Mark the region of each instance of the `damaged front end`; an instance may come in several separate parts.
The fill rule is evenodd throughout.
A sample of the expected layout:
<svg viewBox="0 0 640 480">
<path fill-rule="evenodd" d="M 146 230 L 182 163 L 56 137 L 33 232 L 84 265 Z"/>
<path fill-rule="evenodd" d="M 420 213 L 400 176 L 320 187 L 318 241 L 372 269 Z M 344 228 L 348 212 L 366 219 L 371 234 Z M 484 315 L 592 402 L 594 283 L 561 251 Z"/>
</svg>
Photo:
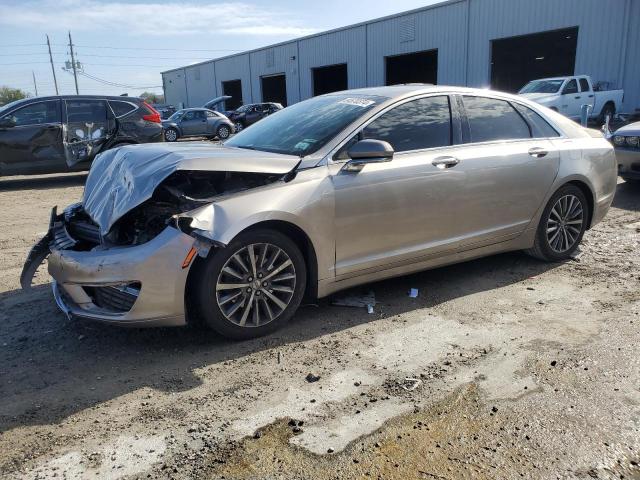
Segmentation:
<svg viewBox="0 0 640 480">
<path fill-rule="evenodd" d="M 82 203 L 71 205 L 60 214 L 53 208 L 48 233 L 32 249 L 25 263 L 20 281 L 23 288 L 29 288 L 38 266 L 48 257 L 48 269 L 53 279 L 54 296 L 59 307 L 70 317 L 84 317 L 114 323 L 139 326 L 180 325 L 185 324 L 184 293 L 188 271 L 195 251 L 205 257 L 212 244 L 213 208 L 215 202 L 237 193 L 285 180 L 292 171 L 242 171 L 237 164 L 234 171 L 227 171 L 181 168 L 185 165 L 178 162 L 170 170 L 164 169 L 162 178 L 157 172 L 145 178 L 145 173 L 132 168 L 131 162 L 141 157 L 126 156 L 109 165 L 110 182 L 92 170 L 88 179 Z M 145 187 L 138 190 L 136 184 Z"/>
</svg>

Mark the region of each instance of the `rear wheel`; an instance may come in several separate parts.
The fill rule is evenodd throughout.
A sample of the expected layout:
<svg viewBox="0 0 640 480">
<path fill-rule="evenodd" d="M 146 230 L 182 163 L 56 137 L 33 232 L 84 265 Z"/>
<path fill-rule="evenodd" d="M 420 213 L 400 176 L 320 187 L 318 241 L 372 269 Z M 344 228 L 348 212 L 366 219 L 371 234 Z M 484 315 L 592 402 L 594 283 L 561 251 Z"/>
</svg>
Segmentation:
<svg viewBox="0 0 640 480">
<path fill-rule="evenodd" d="M 589 216 L 589 205 L 581 189 L 574 185 L 566 185 L 558 190 L 551 198 L 544 210 L 539 223 L 533 248 L 526 250 L 528 254 L 545 261 L 559 261 L 569 258 L 578 247 L 586 229 Z"/>
<path fill-rule="evenodd" d="M 231 131 L 230 127 L 227 125 L 222 125 L 218 127 L 217 131 L 217 135 L 219 139 L 223 140 L 229 138 Z"/>
<path fill-rule="evenodd" d="M 170 129 L 165 130 L 164 135 L 165 141 L 170 142 L 176 142 L 179 137 L 177 130 L 173 128 L 168 128 Z"/>
<path fill-rule="evenodd" d="M 300 304 L 306 287 L 306 266 L 302 255 L 296 244 L 283 234 L 272 230 L 256 230 L 242 233 L 225 248 L 218 251 L 208 258 L 196 294 L 199 310 L 206 324 L 215 331 L 226 337 L 234 339 L 245 339 L 257 337 L 273 332 L 287 322 L 293 315 Z"/>
<path fill-rule="evenodd" d="M 235 131 L 238 132 L 242 131 L 244 128 L 243 124 L 240 122 L 236 122 L 235 125 Z"/>
<path fill-rule="evenodd" d="M 600 119 L 600 120 L 603 124 L 608 116 L 611 120 L 615 112 L 615 107 L 612 103 L 608 102 L 610 103 L 605 104 L 601 112 Z"/>
</svg>

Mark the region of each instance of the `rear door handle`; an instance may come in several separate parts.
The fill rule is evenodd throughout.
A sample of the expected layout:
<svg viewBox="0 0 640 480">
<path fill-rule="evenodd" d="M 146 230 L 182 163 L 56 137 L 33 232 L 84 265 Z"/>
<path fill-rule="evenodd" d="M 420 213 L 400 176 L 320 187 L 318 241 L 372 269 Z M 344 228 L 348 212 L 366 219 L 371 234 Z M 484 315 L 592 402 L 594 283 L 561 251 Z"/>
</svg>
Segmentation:
<svg viewBox="0 0 640 480">
<path fill-rule="evenodd" d="M 548 153 L 548 151 L 540 147 L 533 147 L 528 151 L 529 155 L 536 158 L 540 158 L 545 157 Z"/>
<path fill-rule="evenodd" d="M 578 99 L 582 98 L 580 97 L 582 96 L 576 96 L 573 98 Z"/>
<path fill-rule="evenodd" d="M 451 168 L 455 166 L 460 162 L 457 158 L 450 156 L 441 156 L 443 157 L 438 157 L 432 161 L 432 165 L 433 165 L 440 169 L 444 169 Z"/>
</svg>

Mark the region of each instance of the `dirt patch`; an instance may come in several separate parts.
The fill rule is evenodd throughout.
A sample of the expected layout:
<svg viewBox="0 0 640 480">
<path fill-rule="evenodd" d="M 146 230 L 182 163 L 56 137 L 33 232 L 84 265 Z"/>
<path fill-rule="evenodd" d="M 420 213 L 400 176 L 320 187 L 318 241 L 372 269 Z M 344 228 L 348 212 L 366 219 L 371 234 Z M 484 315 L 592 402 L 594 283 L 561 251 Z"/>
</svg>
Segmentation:
<svg viewBox="0 0 640 480">
<path fill-rule="evenodd" d="M 604 221 L 586 234 L 579 257 L 563 264 L 543 264 L 519 253 L 501 255 L 366 286 L 376 294 L 376 311 L 330 306 L 329 301 L 302 308 L 287 328 L 266 338 L 240 343 L 223 340 L 209 332 L 192 329 L 125 330 L 86 322 L 69 322 L 55 307 L 45 271 L 38 274 L 32 292 L 18 290 L 19 272 L 29 247 L 46 226 L 51 205 L 64 206 L 81 198 L 83 174 L 0 180 L 3 228 L 0 233 L 0 478 L 12 478 L 320 478 L 639 478 L 640 430 L 640 254 L 640 189 L 621 182 L 613 207 Z M 417 299 L 406 295 L 412 287 L 420 290 Z"/>
</svg>

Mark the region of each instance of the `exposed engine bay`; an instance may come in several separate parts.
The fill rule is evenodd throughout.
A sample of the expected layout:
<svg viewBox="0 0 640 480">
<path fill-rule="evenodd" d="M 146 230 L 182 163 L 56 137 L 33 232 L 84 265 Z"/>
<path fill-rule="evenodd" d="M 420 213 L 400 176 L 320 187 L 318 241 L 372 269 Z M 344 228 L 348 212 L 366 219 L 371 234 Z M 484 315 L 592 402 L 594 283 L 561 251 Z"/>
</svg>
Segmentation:
<svg viewBox="0 0 640 480">
<path fill-rule="evenodd" d="M 167 177 L 154 191 L 151 197 L 121 217 L 113 226 L 104 239 L 104 246 L 131 245 L 143 244 L 154 238 L 172 221 L 172 217 L 211 203 L 224 196 L 270 184 L 283 178 L 281 174 L 273 174 L 238 172 L 220 172 L 179 170 Z M 64 212 L 69 235 L 78 241 L 73 247 L 77 250 L 89 250 L 101 243 L 98 227 L 79 204 Z"/>
</svg>

